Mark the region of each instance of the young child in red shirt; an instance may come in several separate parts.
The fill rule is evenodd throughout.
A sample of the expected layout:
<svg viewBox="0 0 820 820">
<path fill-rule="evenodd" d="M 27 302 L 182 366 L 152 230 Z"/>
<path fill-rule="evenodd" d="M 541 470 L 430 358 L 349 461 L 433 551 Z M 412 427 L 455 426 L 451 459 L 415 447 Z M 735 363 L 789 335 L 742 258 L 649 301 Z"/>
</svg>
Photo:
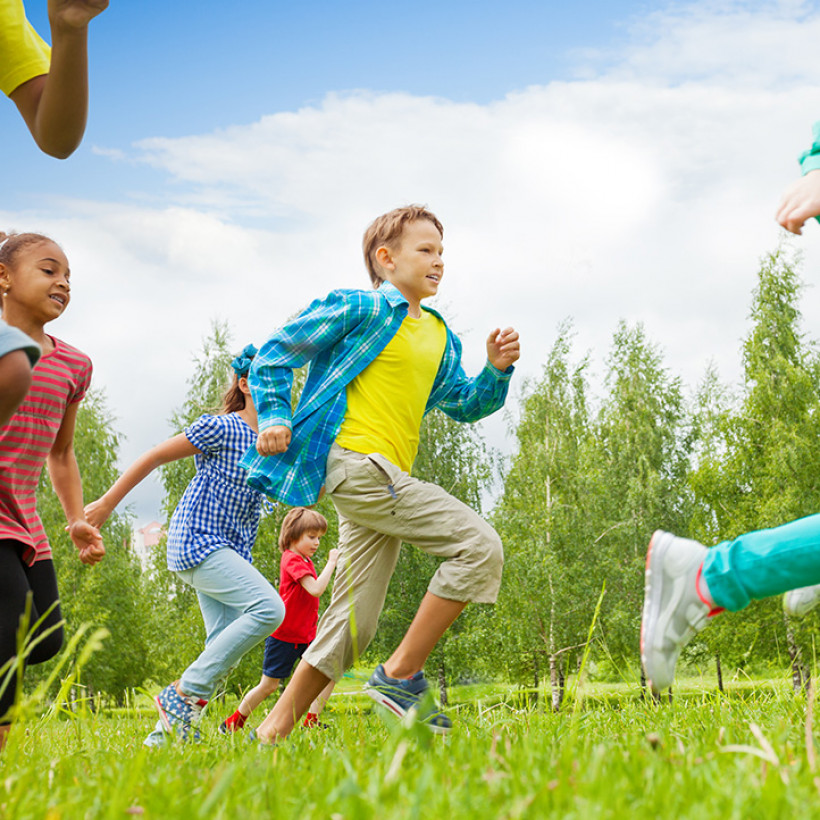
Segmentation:
<svg viewBox="0 0 820 820">
<path fill-rule="evenodd" d="M 266 639 L 262 676 L 259 684 L 246 694 L 236 711 L 218 727 L 222 733 L 241 730 L 254 709 L 278 688 L 280 681 L 289 677 L 293 668 L 315 637 L 318 619 L 319 598 L 326 589 L 338 561 L 338 549 L 330 549 L 324 570 L 318 577 L 312 559 L 319 546 L 321 537 L 327 532 L 327 521 L 319 512 L 303 507 L 296 507 L 285 516 L 279 536 L 279 545 L 281 552 L 279 593 L 285 605 L 286 612 L 284 620 L 275 632 Z M 319 726 L 319 716 L 334 687 L 332 680 L 312 703 L 304 721 L 305 726 Z"/>
</svg>

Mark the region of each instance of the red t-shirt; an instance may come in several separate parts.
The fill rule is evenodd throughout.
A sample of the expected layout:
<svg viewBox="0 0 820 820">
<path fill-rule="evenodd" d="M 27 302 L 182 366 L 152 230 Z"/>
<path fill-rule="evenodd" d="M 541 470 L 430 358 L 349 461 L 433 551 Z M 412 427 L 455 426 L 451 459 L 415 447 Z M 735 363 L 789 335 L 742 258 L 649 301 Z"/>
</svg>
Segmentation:
<svg viewBox="0 0 820 820">
<path fill-rule="evenodd" d="M 279 593 L 285 606 L 286 613 L 283 622 L 271 636 L 289 643 L 309 643 L 315 638 L 318 618 L 319 598 L 310 594 L 304 589 L 299 580 L 305 576 L 318 577 L 312 561 L 296 552 L 288 549 L 283 553 L 280 563 L 280 574 Z"/>
<path fill-rule="evenodd" d="M 54 348 L 50 353 L 43 355 L 33 369 L 31 386 L 24 400 L 5 427 L 0 428 L 0 539 L 13 539 L 25 545 L 23 559 L 29 564 L 52 557 L 52 553 L 43 526 L 35 507 L 35 494 L 42 468 L 55 440 L 68 406 L 82 400 L 89 386 L 92 370 L 91 361 L 83 352 L 51 336 Z"/>
</svg>

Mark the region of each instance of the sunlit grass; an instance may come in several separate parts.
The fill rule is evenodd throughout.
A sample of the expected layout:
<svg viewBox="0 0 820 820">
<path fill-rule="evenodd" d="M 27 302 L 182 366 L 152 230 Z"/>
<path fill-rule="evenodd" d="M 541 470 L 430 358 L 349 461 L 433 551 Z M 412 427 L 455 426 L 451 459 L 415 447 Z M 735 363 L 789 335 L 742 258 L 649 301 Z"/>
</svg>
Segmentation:
<svg viewBox="0 0 820 820">
<path fill-rule="evenodd" d="M 358 675 L 346 681 L 325 712 L 328 730 L 299 730 L 278 748 L 260 748 L 243 735 L 225 738 L 215 728 L 235 702 L 215 703 L 203 720 L 203 743 L 149 750 L 141 744 L 155 720 L 146 695 L 118 711 L 72 715 L 62 711 L 29 718 L 16 727 L 0 763 L 0 816 L 7 818 L 209 817 L 358 818 L 645 817 L 720 818 L 813 817 L 820 796 L 805 744 L 806 698 L 794 695 L 785 681 L 746 682 L 723 695 L 695 680 L 682 682 L 671 704 L 644 703 L 636 686 L 588 684 L 578 687 L 582 702 L 575 712 L 569 702 L 559 715 L 548 711 L 548 698 L 534 699 L 513 687 L 483 685 L 454 689 L 450 709 L 456 728 L 447 739 L 432 736 L 422 726 L 405 727 L 385 717 L 357 693 Z"/>
</svg>

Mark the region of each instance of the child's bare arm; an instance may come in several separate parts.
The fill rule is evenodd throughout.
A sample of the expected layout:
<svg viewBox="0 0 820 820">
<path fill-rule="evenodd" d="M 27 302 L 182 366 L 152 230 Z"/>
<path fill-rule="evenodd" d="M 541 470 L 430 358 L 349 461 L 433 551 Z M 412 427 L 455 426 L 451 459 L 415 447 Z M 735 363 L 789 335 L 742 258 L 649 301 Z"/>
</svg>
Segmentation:
<svg viewBox="0 0 820 820">
<path fill-rule="evenodd" d="M 88 23 L 108 6 L 108 0 L 49 0 L 48 6 L 52 38 L 52 52 L 49 73 L 34 78 L 22 84 L 10 94 L 38 145 L 44 152 L 58 158 L 66 158 L 78 147 L 84 134 L 88 107 L 88 74 L 87 41 Z"/>
<path fill-rule="evenodd" d="M 338 562 L 339 554 L 338 549 L 331 549 L 328 554 L 328 560 L 322 572 L 315 579 L 309 576 L 304 576 L 298 581 L 308 593 L 318 598 L 323 594 L 327 587 Z"/>
<path fill-rule="evenodd" d="M 124 497 L 148 475 L 161 465 L 200 453 L 201 451 L 190 442 L 184 433 L 180 433 L 146 452 L 135 461 L 101 498 L 85 506 L 85 516 L 89 523 L 97 527 L 101 527 Z"/>
<path fill-rule="evenodd" d="M 54 443 L 47 459 L 50 478 L 67 519 L 67 531 L 78 550 L 80 559 L 86 564 L 94 564 L 101 561 L 106 552 L 98 529 L 86 521 L 83 510 L 83 494 L 82 485 L 73 445 L 76 418 L 79 402 L 68 406 Z"/>
<path fill-rule="evenodd" d="M 776 218 L 780 225 L 794 234 L 801 234 L 805 222 L 810 218 L 820 216 L 820 170 L 815 170 L 806 174 L 786 189 L 777 212 Z"/>
<path fill-rule="evenodd" d="M 0 427 L 5 426 L 25 397 L 31 383 L 32 371 L 30 360 L 24 350 L 13 350 L 0 357 L 0 412 Z"/>
</svg>

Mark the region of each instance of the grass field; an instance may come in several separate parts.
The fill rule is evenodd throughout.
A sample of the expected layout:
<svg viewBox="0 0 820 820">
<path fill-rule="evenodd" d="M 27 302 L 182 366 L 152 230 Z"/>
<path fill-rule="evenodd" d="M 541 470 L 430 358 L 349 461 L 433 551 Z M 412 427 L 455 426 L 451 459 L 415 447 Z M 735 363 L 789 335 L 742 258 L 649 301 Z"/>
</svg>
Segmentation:
<svg viewBox="0 0 820 820">
<path fill-rule="evenodd" d="M 17 725 L 0 760 L 0 817 L 5 818 L 328 818 L 587 818 L 815 818 L 820 804 L 820 773 L 814 772 L 814 744 L 805 742 L 808 704 L 803 696 L 794 696 L 785 680 L 738 683 L 723 696 L 694 682 L 678 686 L 673 704 L 643 703 L 637 690 L 621 685 L 585 687 L 583 700 L 569 701 L 560 715 L 546 711 L 547 698 L 534 703 L 504 687 L 467 687 L 453 691 L 454 731 L 446 739 L 432 736 L 425 728 L 394 723 L 356 692 L 359 681 L 349 679 L 324 713 L 330 729 L 298 731 L 276 749 L 217 734 L 215 727 L 234 702 L 219 704 L 203 719 L 203 743 L 152 749 L 141 746 L 155 719 L 147 696 L 117 712 L 46 713 Z"/>
</svg>

